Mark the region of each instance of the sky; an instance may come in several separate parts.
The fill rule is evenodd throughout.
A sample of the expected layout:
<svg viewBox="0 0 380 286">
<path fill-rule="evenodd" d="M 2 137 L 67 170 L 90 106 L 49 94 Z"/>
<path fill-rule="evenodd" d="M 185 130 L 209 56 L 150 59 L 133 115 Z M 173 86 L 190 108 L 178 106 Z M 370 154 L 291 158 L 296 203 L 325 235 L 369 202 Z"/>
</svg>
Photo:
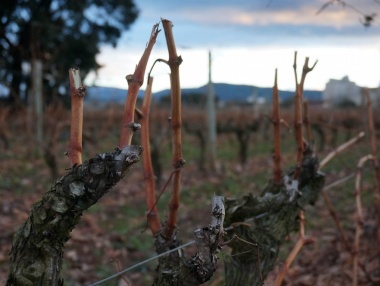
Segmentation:
<svg viewBox="0 0 380 286">
<path fill-rule="evenodd" d="M 360 86 L 377 88 L 380 84 L 380 0 L 346 0 L 334 1 L 319 13 L 317 12 L 329 1 L 325 0 L 182 0 L 133 0 L 140 12 L 137 20 L 121 37 L 116 48 L 109 46 L 101 46 L 101 52 L 97 57 L 98 62 L 103 66 L 96 76 L 93 72 L 86 77 L 86 84 L 121 88 L 127 89 L 126 75 L 132 73 L 144 50 L 153 25 L 163 18 L 173 22 L 173 32 L 178 54 L 182 56 L 183 62 L 180 67 L 181 88 L 200 87 L 208 82 L 208 52 L 212 53 L 212 81 L 220 83 L 243 84 L 264 87 L 273 87 L 275 69 L 278 69 L 278 85 L 281 90 L 295 90 L 295 83 L 293 65 L 295 50 L 298 54 L 298 77 L 300 77 L 305 57 L 309 57 L 310 66 L 319 60 L 313 71 L 306 78 L 305 89 L 323 90 L 330 79 L 340 79 L 346 76 Z M 154 79 L 153 92 L 169 88 L 169 68 L 162 63 L 155 66 L 152 75 Z M 168 59 L 164 34 L 161 30 L 148 63 L 148 70 L 156 58 Z M 363 15 L 376 14 L 374 21 L 370 27 L 363 27 Z"/>
</svg>

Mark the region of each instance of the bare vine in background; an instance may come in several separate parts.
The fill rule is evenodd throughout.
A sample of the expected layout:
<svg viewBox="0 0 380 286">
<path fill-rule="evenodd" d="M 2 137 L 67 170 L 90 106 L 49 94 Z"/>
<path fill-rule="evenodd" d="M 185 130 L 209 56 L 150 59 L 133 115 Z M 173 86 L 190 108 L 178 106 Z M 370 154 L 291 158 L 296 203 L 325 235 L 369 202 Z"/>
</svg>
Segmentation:
<svg viewBox="0 0 380 286">
<path fill-rule="evenodd" d="M 299 237 L 276 279 L 276 285 L 281 285 L 288 269 L 304 245 L 313 241 L 305 236 L 305 221 L 304 206 L 315 203 L 321 191 L 344 243 L 353 260 L 353 284 L 357 285 L 359 278 L 359 268 L 366 274 L 366 268 L 360 261 L 360 237 L 366 217 L 361 204 L 361 174 L 363 163 L 372 159 L 376 180 L 379 173 L 372 107 L 367 91 L 368 113 L 372 152 L 358 162 L 355 197 L 356 201 L 355 240 L 351 246 L 327 194 L 327 186 L 324 190 L 325 175 L 320 170 L 325 164 L 339 153 L 363 137 L 363 133 L 334 150 L 320 163 L 314 149 L 308 114 L 308 106 L 303 101 L 303 90 L 307 73 L 313 70 L 317 62 L 309 68 L 309 58 L 305 59 L 300 82 L 297 77 L 297 52 L 295 52 L 293 65 L 296 85 L 294 119 L 296 153 L 295 164 L 289 171 L 283 172 L 281 168 L 280 125 L 284 120 L 280 118 L 276 69 L 273 90 L 273 110 L 272 117 L 274 140 L 273 167 L 273 178 L 257 197 L 246 191 L 242 198 L 227 200 L 225 212 L 223 196 L 212 197 L 211 222 L 206 226 L 194 229 L 195 240 L 181 246 L 177 234 L 178 209 L 180 202 L 181 173 L 183 165 L 181 129 L 182 121 L 181 93 L 179 71 L 182 58 L 177 55 L 171 21 L 162 19 L 169 56 L 168 60 L 157 60 L 170 66 L 171 98 L 172 106 L 170 120 L 172 135 L 172 172 L 160 195 L 172 183 L 167 220 L 162 225 L 158 215 L 154 176 L 152 168 L 149 140 L 149 117 L 153 78 L 149 77 L 141 111 L 136 108 L 137 93 L 142 84 L 149 56 L 159 32 L 158 24 L 154 25 L 147 46 L 133 75 L 127 75 L 129 87 L 120 135 L 119 147 L 113 153 L 103 153 L 82 163 L 83 97 L 85 90 L 80 81 L 79 70 L 75 69 L 70 70 L 70 78 L 72 102 L 71 134 L 69 148 L 69 154 L 72 167 L 53 186 L 33 208 L 28 219 L 16 234 L 11 253 L 11 268 L 7 285 L 63 285 L 60 273 L 65 242 L 69 239 L 69 233 L 75 227 L 84 211 L 99 200 L 140 158 L 142 147 L 130 145 L 134 133 L 141 125 L 135 122 L 135 115 L 141 119 L 142 144 L 145 151 L 143 159 L 146 188 L 147 221 L 155 240 L 154 246 L 158 255 L 148 260 L 159 259 L 154 285 L 166 285 L 191 286 L 200 285 L 211 279 L 216 269 L 219 249 L 228 244 L 232 249 L 231 254 L 225 254 L 225 273 L 226 285 L 262 285 L 267 274 L 274 268 L 282 241 L 293 231 L 299 231 Z M 186 258 L 180 250 L 195 243 L 197 250 L 192 257 Z M 145 261 L 119 272 L 91 285 L 98 285 L 139 266 Z M 376 181 L 375 199 L 379 192 L 379 181 Z M 228 232 L 229 240 L 222 242 L 223 236 Z M 337 0 L 332 2 L 345 2 Z"/>
<path fill-rule="evenodd" d="M 360 238 L 362 233 L 362 229 L 364 225 L 364 217 L 361 199 L 361 195 L 362 191 L 361 192 L 362 169 L 364 164 L 368 161 L 374 159 L 372 154 L 368 154 L 360 159 L 357 165 L 357 168 L 355 184 L 355 193 L 356 209 L 355 228 L 355 232 L 354 243 L 352 251 L 353 261 L 353 286 L 358 286 L 358 269 L 359 265 L 360 243 Z"/>
<path fill-rule="evenodd" d="M 368 89 L 364 89 L 364 95 L 366 99 L 367 103 L 368 125 L 369 133 L 370 137 L 371 153 L 373 157 L 372 161 L 373 163 L 373 168 L 375 181 L 374 198 L 377 213 L 380 214 L 380 165 L 378 157 L 377 144 L 377 140 L 374 119 L 371 97 L 370 97 Z M 380 238 L 379 241 L 380 243 Z"/>
</svg>

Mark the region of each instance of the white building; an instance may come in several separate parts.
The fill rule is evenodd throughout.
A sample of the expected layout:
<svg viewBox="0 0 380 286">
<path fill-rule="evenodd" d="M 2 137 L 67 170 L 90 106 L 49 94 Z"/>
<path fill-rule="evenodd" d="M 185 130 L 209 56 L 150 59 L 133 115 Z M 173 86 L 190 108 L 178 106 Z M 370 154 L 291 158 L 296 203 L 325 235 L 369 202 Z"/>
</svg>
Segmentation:
<svg viewBox="0 0 380 286">
<path fill-rule="evenodd" d="M 323 92 L 323 99 L 326 105 L 333 105 L 348 104 L 352 103 L 358 106 L 362 104 L 362 89 L 353 82 L 349 80 L 350 79 L 346 76 L 341 79 L 342 80 L 330 79 L 326 86 Z"/>
<path fill-rule="evenodd" d="M 372 106 L 378 108 L 380 107 L 380 88 L 369 88 L 368 90 L 370 98 L 371 98 Z M 365 103 L 367 102 L 365 101 L 364 101 Z"/>
</svg>

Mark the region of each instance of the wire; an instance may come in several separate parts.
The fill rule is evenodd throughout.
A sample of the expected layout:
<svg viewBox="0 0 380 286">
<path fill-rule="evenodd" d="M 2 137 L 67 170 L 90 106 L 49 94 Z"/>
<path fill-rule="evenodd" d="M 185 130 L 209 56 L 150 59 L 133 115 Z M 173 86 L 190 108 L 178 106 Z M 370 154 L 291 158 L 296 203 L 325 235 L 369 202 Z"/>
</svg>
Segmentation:
<svg viewBox="0 0 380 286">
<path fill-rule="evenodd" d="M 105 282 L 122 275 L 123 274 L 137 267 L 147 263 L 161 257 L 191 245 L 195 243 L 195 239 L 191 241 L 178 247 L 165 252 L 153 257 L 149 258 L 134 265 L 121 271 L 110 276 L 104 279 L 89 285 L 90 286 L 94 286 L 99 285 Z M 257 216 L 252 218 L 246 221 L 256 220 L 254 219 L 260 218 L 267 215 L 269 213 L 262 213 Z M 231 225 L 231 226 L 224 229 L 225 231 L 229 231 L 233 229 L 240 224 L 235 224 L 237 225 Z"/>
<path fill-rule="evenodd" d="M 102 283 L 110 280 L 122 275 L 123 274 L 140 266 L 154 260 L 171 253 L 181 249 L 189 246 L 195 243 L 195 239 L 191 241 L 168 251 L 147 259 L 136 264 L 119 272 L 112 275 L 104 279 L 89 285 L 90 286 L 94 286 L 102 284 Z M 324 187 L 324 190 L 327 190 L 336 186 L 352 178 L 355 174 L 351 174 L 337 181 L 332 183 L 329 185 Z M 247 224 L 248 221 L 255 220 L 265 216 L 269 214 L 266 212 L 261 214 L 260 214 L 248 220 L 246 220 L 244 224 Z M 224 229 L 225 231 L 229 231 L 233 229 L 240 224 L 235 224 L 237 225 L 232 225 Z"/>
<path fill-rule="evenodd" d="M 89 286 L 93 286 L 102 284 L 102 283 L 110 280 L 122 275 L 123 274 L 131 270 L 149 262 L 156 259 L 176 251 L 191 245 L 195 243 L 195 241 L 194 240 L 175 248 L 170 250 L 166 252 L 160 254 L 156 256 L 149 258 L 134 265 L 121 271 L 110 276 L 104 279 L 89 285 Z"/>
</svg>

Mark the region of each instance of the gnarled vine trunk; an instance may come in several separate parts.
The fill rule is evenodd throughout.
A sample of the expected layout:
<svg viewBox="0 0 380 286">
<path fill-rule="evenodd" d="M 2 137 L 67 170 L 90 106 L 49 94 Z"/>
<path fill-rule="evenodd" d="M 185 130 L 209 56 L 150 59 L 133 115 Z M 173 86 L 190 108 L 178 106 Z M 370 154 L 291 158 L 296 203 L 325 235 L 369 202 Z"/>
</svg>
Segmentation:
<svg viewBox="0 0 380 286">
<path fill-rule="evenodd" d="M 283 177 L 282 184 L 269 183 L 260 196 L 246 195 L 239 199 L 226 200 L 226 218 L 225 222 L 227 226 L 239 224 L 229 236 L 236 235 L 243 240 L 233 240 L 229 245 L 232 249 L 231 256 L 225 256 L 225 286 L 248 285 L 263 285 L 266 275 L 273 269 L 278 256 L 279 249 L 282 242 L 289 233 L 298 229 L 299 224 L 297 214 L 306 204 L 314 204 L 324 186 L 324 174 L 318 171 L 319 163 L 318 159 L 310 149 L 305 149 L 300 176 L 298 183 L 298 188 L 294 188 L 291 181 L 293 170 Z"/>
<path fill-rule="evenodd" d="M 60 277 L 60 273 L 65 242 L 69 239 L 69 234 L 78 222 L 83 212 L 98 201 L 106 192 L 120 180 L 131 166 L 138 161 L 143 148 L 136 146 L 127 146 L 122 150 L 118 149 L 112 153 L 106 153 L 100 154 L 81 165 L 74 165 L 66 174 L 56 181 L 53 187 L 44 195 L 42 199 L 33 206 L 30 216 L 15 235 L 11 253 L 11 259 L 10 272 L 8 277 L 7 286 L 28 286 L 39 285 L 44 286 L 63 285 L 63 281 Z"/>
</svg>

